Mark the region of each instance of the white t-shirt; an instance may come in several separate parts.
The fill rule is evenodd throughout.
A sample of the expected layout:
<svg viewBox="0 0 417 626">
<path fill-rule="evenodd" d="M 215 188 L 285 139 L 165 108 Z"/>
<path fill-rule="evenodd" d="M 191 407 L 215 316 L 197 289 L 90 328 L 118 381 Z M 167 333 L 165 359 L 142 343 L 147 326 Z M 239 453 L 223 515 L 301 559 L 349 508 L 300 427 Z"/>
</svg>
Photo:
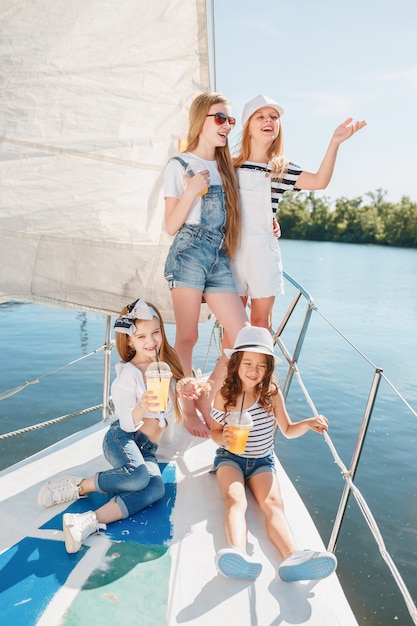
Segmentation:
<svg viewBox="0 0 417 626">
<path fill-rule="evenodd" d="M 164 177 L 164 197 L 181 198 L 185 190 L 185 180 L 184 182 L 185 171 L 180 162 L 175 159 L 171 159 L 166 166 Z M 187 152 L 177 155 L 188 164 L 197 162 L 204 167 L 201 168 L 209 170 L 210 176 L 210 185 L 221 185 L 222 183 L 218 170 L 216 160 L 208 161 L 201 158 L 190 152 Z M 196 197 L 191 206 L 185 222 L 187 224 L 199 224 L 201 216 L 201 196 Z"/>
<path fill-rule="evenodd" d="M 146 385 L 141 371 L 131 363 L 120 361 L 115 366 L 117 377 L 113 382 L 111 388 L 111 394 L 115 409 L 115 414 L 111 422 L 119 419 L 121 429 L 127 432 L 136 432 L 143 424 L 142 420 L 137 426 L 134 423 L 132 414 L 142 395 L 146 390 Z M 167 408 L 164 413 L 144 413 L 144 419 L 157 419 L 163 428 L 175 417 L 172 397 L 175 392 L 175 385 L 176 381 L 172 377 L 170 394 L 168 398 Z"/>
<path fill-rule="evenodd" d="M 279 182 L 275 180 L 271 179 L 271 201 L 272 213 L 275 215 L 279 210 L 279 202 L 281 201 L 283 194 L 287 191 L 300 191 L 295 186 L 298 177 L 303 171 L 298 165 L 292 162 L 289 162 L 287 169 L 281 180 Z M 266 173 L 272 172 L 269 164 L 267 164 L 247 161 L 241 165 L 241 169 L 249 171 L 260 171 Z"/>
</svg>

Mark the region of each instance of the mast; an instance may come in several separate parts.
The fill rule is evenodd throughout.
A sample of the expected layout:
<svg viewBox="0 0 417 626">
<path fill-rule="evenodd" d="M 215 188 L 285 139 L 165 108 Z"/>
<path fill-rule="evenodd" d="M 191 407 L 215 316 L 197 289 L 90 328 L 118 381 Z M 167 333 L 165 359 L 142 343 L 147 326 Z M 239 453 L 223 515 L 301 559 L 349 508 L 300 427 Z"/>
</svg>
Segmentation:
<svg viewBox="0 0 417 626">
<path fill-rule="evenodd" d="M 211 47 L 210 51 L 212 60 L 211 67 L 212 88 L 216 93 L 217 89 L 216 62 L 216 53 L 215 30 L 215 4 L 214 0 L 211 0 L 210 6 L 211 6 L 210 22 L 211 30 Z"/>
</svg>

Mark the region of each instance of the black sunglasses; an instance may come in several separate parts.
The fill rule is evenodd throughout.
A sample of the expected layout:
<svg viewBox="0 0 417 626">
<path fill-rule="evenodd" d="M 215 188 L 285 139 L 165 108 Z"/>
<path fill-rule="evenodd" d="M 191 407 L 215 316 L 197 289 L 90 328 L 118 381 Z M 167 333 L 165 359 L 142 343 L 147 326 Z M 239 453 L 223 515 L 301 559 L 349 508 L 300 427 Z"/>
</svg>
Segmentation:
<svg viewBox="0 0 417 626">
<path fill-rule="evenodd" d="M 211 116 L 214 117 L 215 124 L 219 126 L 223 125 L 227 121 L 231 127 L 234 127 L 236 123 L 236 119 L 233 117 L 227 116 L 223 113 L 220 112 L 212 114 L 208 114 L 207 117 Z"/>
</svg>

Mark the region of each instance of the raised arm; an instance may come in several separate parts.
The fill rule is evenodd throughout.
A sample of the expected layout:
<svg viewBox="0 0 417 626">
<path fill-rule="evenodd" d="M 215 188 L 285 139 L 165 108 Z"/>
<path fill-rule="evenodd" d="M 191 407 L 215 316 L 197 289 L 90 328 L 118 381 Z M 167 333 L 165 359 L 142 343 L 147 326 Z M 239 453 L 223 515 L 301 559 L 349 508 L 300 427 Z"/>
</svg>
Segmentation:
<svg viewBox="0 0 417 626">
<path fill-rule="evenodd" d="M 339 146 L 367 124 L 365 121 L 359 121 L 352 123 L 352 118 L 348 118 L 347 120 L 337 127 L 333 134 L 326 152 L 319 168 L 316 173 L 304 171 L 298 176 L 295 186 L 297 189 L 310 190 L 314 190 L 325 189 L 329 183 L 333 174 L 335 164 Z"/>
</svg>

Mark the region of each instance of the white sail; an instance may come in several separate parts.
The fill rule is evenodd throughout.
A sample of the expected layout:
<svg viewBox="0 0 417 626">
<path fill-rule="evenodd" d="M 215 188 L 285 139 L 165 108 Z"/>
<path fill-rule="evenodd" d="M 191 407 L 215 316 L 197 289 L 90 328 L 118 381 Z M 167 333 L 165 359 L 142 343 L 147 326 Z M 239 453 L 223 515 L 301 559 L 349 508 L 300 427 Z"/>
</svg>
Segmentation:
<svg viewBox="0 0 417 626">
<path fill-rule="evenodd" d="M 170 240 L 163 228 L 162 175 L 167 161 L 177 150 L 178 140 L 186 134 L 189 104 L 198 93 L 209 88 L 206 0 L 29 0 L 23 1 L 2 0 L 0 8 L 0 269 L 0 303 L 11 300 L 56 305 L 79 310 L 118 313 L 123 305 L 140 296 L 157 304 L 167 321 L 172 321 L 170 292 L 163 277 L 163 266 Z"/>
</svg>

